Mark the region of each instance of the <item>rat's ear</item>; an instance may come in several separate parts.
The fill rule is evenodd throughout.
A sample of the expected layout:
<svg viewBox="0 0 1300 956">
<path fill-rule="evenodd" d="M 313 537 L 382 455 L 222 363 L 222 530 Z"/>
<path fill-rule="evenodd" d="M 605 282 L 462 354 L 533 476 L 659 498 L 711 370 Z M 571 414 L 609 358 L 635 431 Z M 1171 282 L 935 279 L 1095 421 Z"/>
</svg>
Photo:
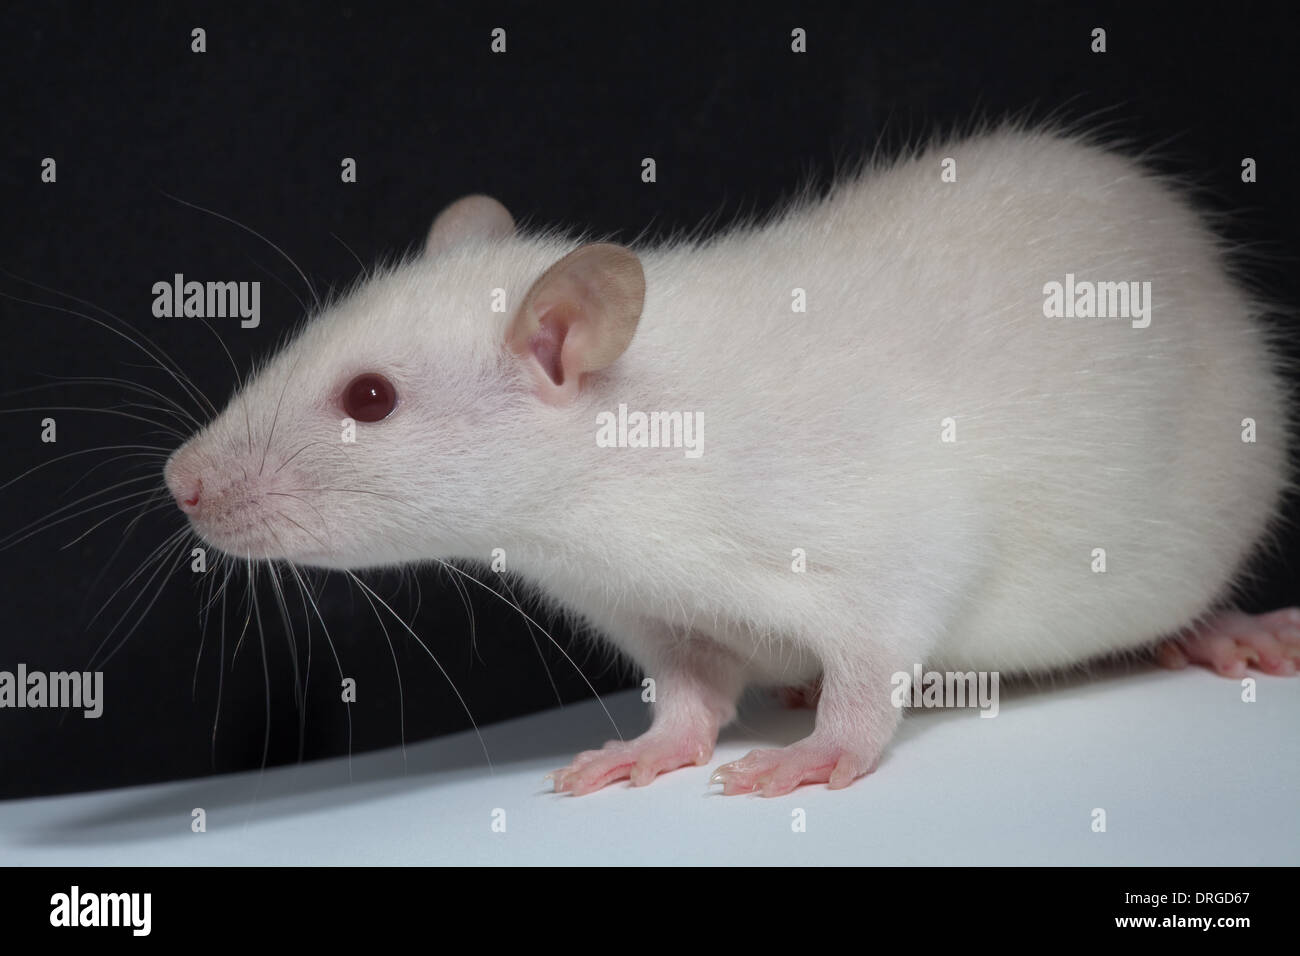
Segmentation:
<svg viewBox="0 0 1300 956">
<path fill-rule="evenodd" d="M 532 365 L 542 399 L 555 405 L 567 404 L 577 395 L 583 374 L 605 369 L 627 349 L 641 316 L 646 282 L 640 261 L 631 250 L 615 244 L 597 243 L 582 246 L 553 264 L 532 286 L 507 332 L 507 347 Z"/>
<path fill-rule="evenodd" d="M 515 232 L 515 224 L 509 212 L 500 202 L 486 195 L 470 195 L 451 203 L 436 218 L 428 235 L 425 246 L 426 254 L 436 254 L 469 238 L 506 238 Z"/>
</svg>

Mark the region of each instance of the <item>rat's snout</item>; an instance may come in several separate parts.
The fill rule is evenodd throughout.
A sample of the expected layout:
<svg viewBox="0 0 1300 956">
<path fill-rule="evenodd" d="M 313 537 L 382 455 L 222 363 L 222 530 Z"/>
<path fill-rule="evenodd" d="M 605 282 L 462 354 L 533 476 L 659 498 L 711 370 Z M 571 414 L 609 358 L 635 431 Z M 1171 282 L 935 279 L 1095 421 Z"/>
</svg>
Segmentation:
<svg viewBox="0 0 1300 956">
<path fill-rule="evenodd" d="M 164 479 L 167 486 L 181 510 L 188 515 L 194 515 L 199 511 L 203 487 L 195 456 L 186 448 L 182 448 L 171 456 L 164 468 Z"/>
<path fill-rule="evenodd" d="M 320 512 L 312 506 L 309 514 L 294 514 L 291 504 L 297 498 L 285 486 L 296 488 L 303 481 L 294 470 L 259 474 L 257 455 L 248 463 L 222 445 L 202 437 L 185 444 L 171 455 L 163 469 L 164 484 L 200 539 L 208 545 L 228 553 L 258 558 L 301 558 L 310 551 L 294 534 Z M 314 534 L 304 532 L 314 543 Z"/>
</svg>

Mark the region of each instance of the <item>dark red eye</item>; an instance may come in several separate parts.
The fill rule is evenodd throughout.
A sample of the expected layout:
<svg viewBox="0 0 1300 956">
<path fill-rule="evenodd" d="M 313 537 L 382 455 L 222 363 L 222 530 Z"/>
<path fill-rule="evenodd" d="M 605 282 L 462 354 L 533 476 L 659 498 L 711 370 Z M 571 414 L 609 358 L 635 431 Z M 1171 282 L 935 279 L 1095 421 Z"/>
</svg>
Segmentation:
<svg viewBox="0 0 1300 956">
<path fill-rule="evenodd" d="M 359 422 L 377 422 L 391 414 L 397 404 L 397 393 L 391 382 L 383 376 L 376 373 L 365 373 L 356 377 L 346 386 L 342 398 L 342 403 L 345 414 Z"/>
</svg>

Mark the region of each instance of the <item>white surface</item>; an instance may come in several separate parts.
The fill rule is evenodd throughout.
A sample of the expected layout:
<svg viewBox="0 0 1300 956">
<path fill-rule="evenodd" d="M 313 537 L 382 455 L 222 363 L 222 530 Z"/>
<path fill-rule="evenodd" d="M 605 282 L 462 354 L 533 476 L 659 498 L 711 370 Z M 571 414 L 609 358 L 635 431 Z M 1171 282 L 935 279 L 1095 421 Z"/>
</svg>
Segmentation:
<svg viewBox="0 0 1300 956">
<path fill-rule="evenodd" d="M 408 747 L 405 772 L 400 750 L 359 756 L 347 758 L 269 771 L 74 796 L 0 803 L 0 862 L 37 865 L 198 864 L 1300 864 L 1300 743 L 1300 680 L 1259 677 L 1257 703 L 1242 703 L 1240 684 L 1200 671 L 1142 671 L 1041 688 L 1003 689 L 1000 716 L 981 720 L 974 711 L 924 712 L 908 717 L 879 771 L 841 792 L 808 786 L 784 798 L 722 797 L 706 786 L 713 767 L 751 748 L 791 742 L 811 728 L 811 712 L 753 708 L 725 735 L 710 766 L 677 771 L 640 790 L 621 784 L 584 798 L 554 796 L 541 776 L 609 736 L 610 724 L 595 701 L 486 728 L 483 734 L 496 769 L 490 774 L 472 732 Z M 646 717 L 638 696 L 627 692 L 606 701 L 625 736 L 635 735 Z M 191 809 L 207 809 L 207 833 L 190 832 Z M 1107 833 L 1091 832 L 1091 810 L 1107 812 Z M 806 810 L 807 832 L 791 832 L 793 809 Z M 493 809 L 506 810 L 506 833 L 491 832 Z"/>
</svg>

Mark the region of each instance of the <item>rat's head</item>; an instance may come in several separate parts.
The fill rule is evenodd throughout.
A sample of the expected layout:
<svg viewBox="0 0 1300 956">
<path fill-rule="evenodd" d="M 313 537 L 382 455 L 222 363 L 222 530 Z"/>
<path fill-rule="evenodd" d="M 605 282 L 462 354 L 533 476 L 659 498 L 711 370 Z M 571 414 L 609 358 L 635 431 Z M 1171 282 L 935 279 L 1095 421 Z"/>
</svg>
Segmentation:
<svg viewBox="0 0 1300 956">
<path fill-rule="evenodd" d="M 355 568 L 447 556 L 477 556 L 554 487 L 559 474 L 547 441 L 591 441 L 591 427 L 577 423 L 587 380 L 619 359 L 634 335 L 644 298 L 645 278 L 635 253 L 615 244 L 562 245 L 559 240 L 517 238 L 509 212 L 492 199 L 475 196 L 454 203 L 435 220 L 422 256 L 372 278 L 307 324 L 294 340 L 251 378 L 224 411 L 172 455 L 165 468 L 165 482 L 202 540 L 237 558 L 280 559 L 318 566 Z"/>
</svg>

